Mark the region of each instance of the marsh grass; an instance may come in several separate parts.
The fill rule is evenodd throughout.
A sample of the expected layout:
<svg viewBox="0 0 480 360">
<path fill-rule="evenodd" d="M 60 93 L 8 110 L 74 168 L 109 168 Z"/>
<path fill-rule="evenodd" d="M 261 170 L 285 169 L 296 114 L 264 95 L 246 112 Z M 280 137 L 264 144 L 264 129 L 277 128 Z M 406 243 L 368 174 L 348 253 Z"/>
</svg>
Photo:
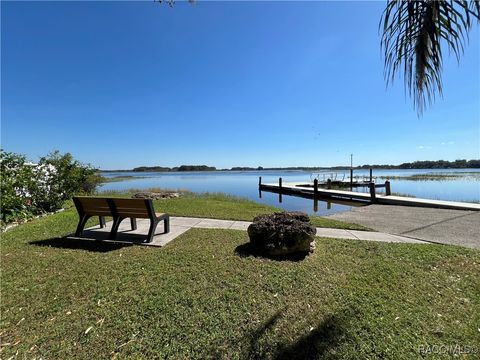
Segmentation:
<svg viewBox="0 0 480 360">
<path fill-rule="evenodd" d="M 125 175 L 121 175 L 123 176 L 106 177 L 102 177 L 102 183 L 105 183 L 118 182 L 131 180 L 138 179 L 138 177 L 137 176 Z M 143 180 L 143 177 L 142 178 Z"/>
<path fill-rule="evenodd" d="M 398 192 L 391 192 L 391 195 L 395 196 L 408 197 L 412 198 L 416 198 L 416 196 L 411 194 L 409 194 Z M 380 193 L 383 195 L 385 195 L 385 193 Z"/>
<path fill-rule="evenodd" d="M 377 179 L 394 180 L 421 181 L 447 181 L 463 179 L 471 180 L 476 181 L 480 181 L 480 172 L 458 172 L 456 173 L 430 173 L 424 174 L 402 175 L 388 175 L 376 176 Z"/>
</svg>

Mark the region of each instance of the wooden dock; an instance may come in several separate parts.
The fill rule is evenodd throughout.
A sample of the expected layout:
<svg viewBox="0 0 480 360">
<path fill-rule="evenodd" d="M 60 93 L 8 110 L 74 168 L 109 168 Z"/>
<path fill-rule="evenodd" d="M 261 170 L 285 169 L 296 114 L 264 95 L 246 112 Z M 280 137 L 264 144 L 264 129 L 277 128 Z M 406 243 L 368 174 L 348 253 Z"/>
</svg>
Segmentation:
<svg viewBox="0 0 480 360">
<path fill-rule="evenodd" d="M 370 183 L 369 192 L 365 193 L 354 191 L 330 189 L 319 187 L 317 183 L 312 185 L 304 183 L 283 183 L 280 177 L 279 183 L 262 184 L 260 177 L 259 184 L 259 192 L 263 191 L 302 197 L 329 201 L 328 199 L 339 201 L 349 201 L 370 204 L 380 204 L 425 207 L 462 210 L 480 211 L 480 204 L 472 203 L 417 198 L 391 195 L 389 182 L 387 185 Z M 386 194 L 377 194 L 375 189 L 379 187 L 386 187 Z"/>
</svg>

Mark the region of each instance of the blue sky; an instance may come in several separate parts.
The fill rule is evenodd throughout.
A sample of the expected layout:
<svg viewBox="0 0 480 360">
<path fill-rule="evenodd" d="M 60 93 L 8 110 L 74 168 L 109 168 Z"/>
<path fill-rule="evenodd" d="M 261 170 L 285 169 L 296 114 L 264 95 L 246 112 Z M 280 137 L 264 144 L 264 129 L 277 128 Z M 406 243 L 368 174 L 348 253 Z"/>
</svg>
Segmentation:
<svg viewBox="0 0 480 360">
<path fill-rule="evenodd" d="M 71 153 L 80 160 L 104 169 L 124 169 L 142 165 L 206 164 L 220 167 L 243 166 L 324 166 L 349 164 L 351 152 L 355 164 L 396 163 L 417 160 L 447 160 L 480 158 L 480 110 L 479 31 L 476 25 L 470 33 L 470 42 L 459 66 L 453 56 L 444 61 L 444 98 L 440 99 L 419 118 L 405 94 L 402 80 L 385 89 L 378 25 L 385 2 L 198 2 L 194 5 L 178 2 L 173 8 L 148 2 L 2 2 L 1 142 L 4 150 L 25 153 L 32 161 L 54 149 Z"/>
</svg>

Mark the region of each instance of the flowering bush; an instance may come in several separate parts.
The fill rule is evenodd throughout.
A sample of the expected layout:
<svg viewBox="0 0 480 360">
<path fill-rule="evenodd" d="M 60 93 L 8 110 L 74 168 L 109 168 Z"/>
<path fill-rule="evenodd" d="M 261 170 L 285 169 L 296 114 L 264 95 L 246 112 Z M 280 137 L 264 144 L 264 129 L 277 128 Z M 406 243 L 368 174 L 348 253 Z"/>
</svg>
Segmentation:
<svg viewBox="0 0 480 360">
<path fill-rule="evenodd" d="M 102 178 L 96 174 L 96 169 L 74 160 L 70 153 L 61 154 L 57 151 L 41 158 L 38 164 L 27 163 L 25 156 L 0 150 L 1 172 L 1 222 L 10 222 L 16 220 L 22 220 L 41 213 L 54 211 L 62 208 L 64 202 L 75 194 L 90 193 L 94 192 L 97 185 L 101 182 Z"/>
<path fill-rule="evenodd" d="M 33 174 L 32 167 L 26 164 L 25 156 L 17 154 L 5 152 L 0 149 L 0 166 L 1 196 L 1 220 L 4 222 L 10 222 L 16 220 L 25 220 L 33 214 L 30 210 L 31 205 L 29 189 L 33 187 Z"/>
</svg>

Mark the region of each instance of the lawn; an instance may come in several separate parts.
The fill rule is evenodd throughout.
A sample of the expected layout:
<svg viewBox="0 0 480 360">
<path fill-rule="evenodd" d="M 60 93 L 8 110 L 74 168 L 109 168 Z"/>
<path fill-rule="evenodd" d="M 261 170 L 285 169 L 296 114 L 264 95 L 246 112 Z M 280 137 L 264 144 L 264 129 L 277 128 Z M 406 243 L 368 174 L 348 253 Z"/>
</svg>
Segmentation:
<svg viewBox="0 0 480 360">
<path fill-rule="evenodd" d="M 154 201 L 156 210 L 168 213 L 172 216 L 182 216 L 199 217 L 232 220 L 252 221 L 256 215 L 278 211 L 282 211 L 281 209 L 259 203 L 242 198 L 219 193 L 217 194 L 208 193 L 204 194 L 198 194 L 187 192 L 180 198 L 166 199 Z M 356 230 L 371 230 L 361 225 L 315 216 L 311 216 L 311 223 L 318 227 L 336 228 Z M 99 196 L 106 196 L 129 197 L 136 191 L 133 190 L 122 192 L 109 192 L 97 194 Z"/>
<path fill-rule="evenodd" d="M 210 358 L 233 359 L 362 359 L 367 358 L 410 359 L 419 357 L 419 347 L 429 345 L 460 345 L 463 349 L 480 344 L 480 252 L 453 246 L 394 244 L 317 238 L 317 250 L 302 261 L 276 261 L 238 254 L 237 250 L 249 240 L 245 231 L 192 229 L 163 248 L 154 248 L 57 239 L 75 228 L 75 217 L 72 211 L 66 211 L 19 226 L 1 235 L 1 357 L 64 359 L 143 358 L 201 359 Z M 427 358 L 442 358 L 446 356 L 431 354 Z"/>
</svg>

